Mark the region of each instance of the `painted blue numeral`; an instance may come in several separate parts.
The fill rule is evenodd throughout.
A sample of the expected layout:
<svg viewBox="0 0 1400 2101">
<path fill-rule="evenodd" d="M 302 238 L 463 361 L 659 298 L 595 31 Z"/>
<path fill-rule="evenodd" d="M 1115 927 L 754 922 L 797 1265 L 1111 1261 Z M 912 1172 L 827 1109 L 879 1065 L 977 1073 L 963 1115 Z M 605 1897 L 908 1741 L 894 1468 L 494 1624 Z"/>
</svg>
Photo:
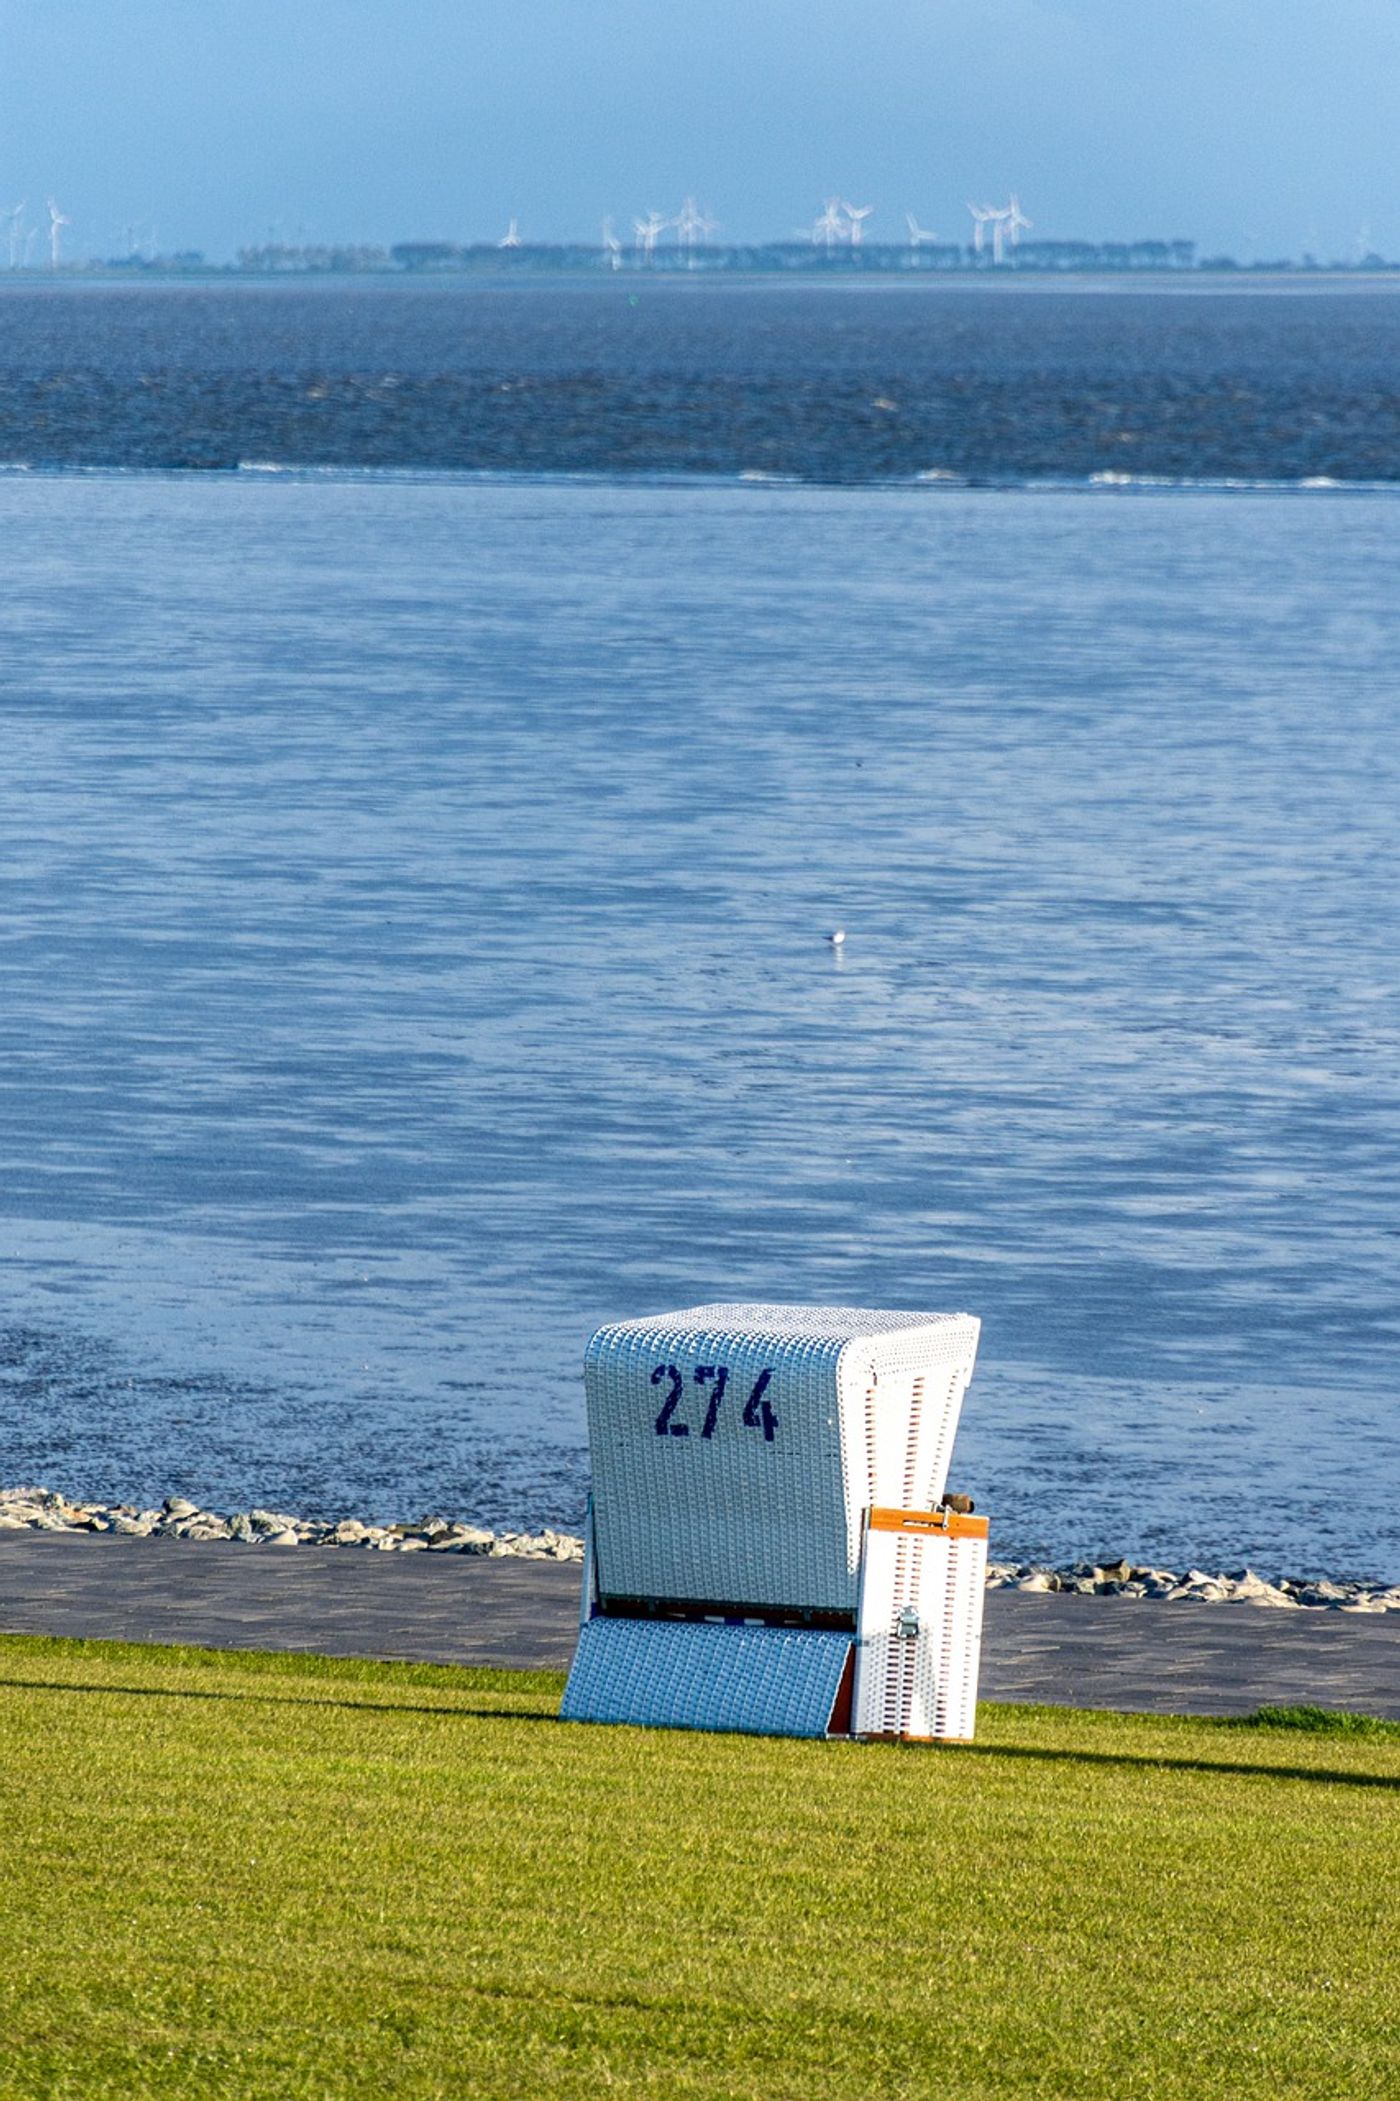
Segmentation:
<svg viewBox="0 0 1400 2101">
<path fill-rule="evenodd" d="M 658 1365 L 651 1374 L 651 1383 L 655 1386 L 664 1378 L 668 1377 L 671 1383 L 669 1393 L 655 1421 L 655 1433 L 659 1436 L 689 1436 L 689 1427 L 685 1423 L 672 1420 L 683 1393 L 684 1383 L 682 1375 L 674 1365 Z"/>
<path fill-rule="evenodd" d="M 655 1366 L 649 1378 L 654 1387 L 669 1380 L 669 1390 L 654 1423 L 656 1436 L 689 1437 L 691 1427 L 675 1415 L 684 1394 L 684 1374 L 672 1363 Z M 726 1365 L 699 1365 L 693 1371 L 693 1385 L 702 1392 L 709 1387 L 700 1435 L 706 1442 L 714 1437 L 727 1388 L 729 1369 Z M 780 1423 L 766 1395 L 773 1375 L 771 1368 L 760 1372 L 742 1412 L 742 1425 L 762 1431 L 765 1440 L 772 1443 Z"/>
<path fill-rule="evenodd" d="M 779 1421 L 766 1397 L 766 1392 L 772 1377 L 771 1369 L 764 1369 L 760 1374 L 744 1407 L 742 1421 L 745 1426 L 757 1429 L 761 1428 L 766 1441 L 773 1442 Z"/>
<path fill-rule="evenodd" d="M 728 1378 L 728 1366 L 698 1366 L 694 1373 L 694 1381 L 697 1387 L 702 1387 L 713 1380 L 714 1387 L 708 1402 L 701 1431 L 701 1438 L 707 1440 L 713 1437 Z"/>
</svg>

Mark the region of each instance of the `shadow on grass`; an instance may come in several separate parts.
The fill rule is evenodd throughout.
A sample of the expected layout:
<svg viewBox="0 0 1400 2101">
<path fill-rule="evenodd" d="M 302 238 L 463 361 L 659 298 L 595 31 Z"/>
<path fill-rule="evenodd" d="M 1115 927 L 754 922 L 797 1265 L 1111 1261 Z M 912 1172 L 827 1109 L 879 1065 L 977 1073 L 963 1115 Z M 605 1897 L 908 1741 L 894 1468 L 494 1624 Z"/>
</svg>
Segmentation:
<svg viewBox="0 0 1400 2101">
<path fill-rule="evenodd" d="M 106 1695 L 153 1700 L 271 1705 L 380 1714 L 430 1716 L 441 1718 L 482 1719 L 535 1723 L 557 1721 L 557 1715 L 532 1711 L 412 1702 L 375 1701 L 242 1691 L 45 1680 L 34 1678 L 0 1678 L 0 1691 L 15 1690 L 87 1697 Z"/>
<path fill-rule="evenodd" d="M 970 1757 L 1006 1758 L 1036 1762 L 1163 1771 L 1194 1772 L 1222 1776 L 1261 1777 L 1373 1788 L 1400 1792 L 1400 1777 L 1319 1768 L 1237 1762 L 1232 1760 L 975 1743 L 956 1746 L 958 1755 Z"/>
<path fill-rule="evenodd" d="M 156 1700 L 269 1705 L 360 1713 L 554 1725 L 561 1720 L 556 1713 L 477 1706 L 346 1699 L 248 1691 L 0 1678 L 0 1689 L 89 1697 L 106 1695 Z M 1400 1777 L 1336 1769 L 1240 1762 L 1235 1760 L 978 1743 L 943 1748 L 944 1757 L 1020 1760 L 1045 1764 L 1286 1780 L 1400 1792 Z M 869 1746 L 916 1756 L 920 1746 Z"/>
</svg>

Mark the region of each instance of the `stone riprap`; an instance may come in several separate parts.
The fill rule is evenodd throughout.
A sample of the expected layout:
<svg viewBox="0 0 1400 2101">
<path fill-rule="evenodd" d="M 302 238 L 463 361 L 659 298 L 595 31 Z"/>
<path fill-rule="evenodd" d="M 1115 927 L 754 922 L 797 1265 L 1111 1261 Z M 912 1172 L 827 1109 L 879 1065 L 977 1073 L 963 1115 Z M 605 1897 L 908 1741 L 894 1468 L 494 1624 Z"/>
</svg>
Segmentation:
<svg viewBox="0 0 1400 2101">
<path fill-rule="evenodd" d="M 43 1488 L 19 1487 L 0 1490 L 0 1530 L 35 1530 L 101 1533 L 260 1545 L 357 1547 L 382 1551 L 430 1551 L 572 1561 L 582 1560 L 582 1540 L 549 1529 L 537 1534 L 493 1530 L 432 1515 L 410 1523 L 376 1524 L 353 1518 L 336 1521 L 307 1519 L 261 1507 L 226 1515 L 205 1509 L 187 1499 L 172 1495 L 157 1507 L 77 1501 Z"/>
<path fill-rule="evenodd" d="M 1268 1607 L 1366 1612 L 1400 1611 L 1400 1585 L 1386 1586 L 1362 1582 L 1282 1577 L 1272 1581 L 1247 1568 L 1213 1574 L 1192 1568 L 1181 1574 L 1165 1569 L 1121 1560 L 1102 1564 L 1082 1562 L 1061 1569 L 1041 1564 L 991 1563 L 988 1568 L 987 1588 L 1212 1603 L 1244 1603 Z"/>
<path fill-rule="evenodd" d="M 349 1547 L 402 1552 L 424 1551 L 576 1562 L 583 1558 L 583 1541 L 576 1536 L 547 1529 L 537 1534 L 495 1530 L 431 1514 L 414 1522 L 375 1524 L 358 1519 L 312 1520 L 260 1507 L 226 1516 L 174 1495 L 152 1508 L 73 1499 L 35 1486 L 0 1489 L 0 1529 L 109 1533 L 255 1545 Z M 1400 1585 L 1298 1578 L 1267 1579 L 1246 1568 L 1214 1574 L 1195 1569 L 1181 1573 L 1125 1560 L 1057 1566 L 993 1561 L 988 1568 L 988 1589 L 1260 1605 L 1268 1607 L 1359 1612 L 1400 1611 Z"/>
</svg>

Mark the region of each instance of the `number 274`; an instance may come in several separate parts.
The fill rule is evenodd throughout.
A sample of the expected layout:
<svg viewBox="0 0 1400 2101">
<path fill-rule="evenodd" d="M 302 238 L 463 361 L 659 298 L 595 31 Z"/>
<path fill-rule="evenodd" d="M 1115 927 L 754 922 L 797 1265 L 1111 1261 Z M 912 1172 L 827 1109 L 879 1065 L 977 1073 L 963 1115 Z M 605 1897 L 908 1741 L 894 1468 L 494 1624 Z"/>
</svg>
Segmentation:
<svg viewBox="0 0 1400 2101">
<path fill-rule="evenodd" d="M 669 1390 L 654 1423 L 657 1436 L 687 1437 L 691 1434 L 690 1425 L 676 1415 L 684 1395 L 685 1377 L 675 1365 L 661 1364 L 650 1373 L 653 1387 L 669 1381 Z M 692 1384 L 706 1401 L 699 1436 L 706 1441 L 714 1436 L 728 1387 L 729 1367 L 700 1365 L 692 1373 Z M 741 1422 L 746 1427 L 761 1430 L 765 1440 L 772 1443 L 780 1423 L 766 1395 L 773 1374 L 770 1368 L 759 1373 L 742 1411 Z"/>
</svg>

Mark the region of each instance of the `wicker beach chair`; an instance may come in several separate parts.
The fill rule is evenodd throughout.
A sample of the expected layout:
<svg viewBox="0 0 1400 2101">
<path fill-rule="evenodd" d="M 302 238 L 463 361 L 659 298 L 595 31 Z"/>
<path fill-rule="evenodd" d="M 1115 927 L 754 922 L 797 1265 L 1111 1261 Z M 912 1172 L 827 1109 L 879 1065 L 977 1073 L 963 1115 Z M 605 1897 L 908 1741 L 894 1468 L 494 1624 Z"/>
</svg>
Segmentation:
<svg viewBox="0 0 1400 2101">
<path fill-rule="evenodd" d="M 814 1736 L 848 1734 L 953 1740 L 973 1734 L 987 1522 L 942 1505 L 957 1418 L 973 1366 L 980 1327 L 975 1317 L 765 1304 L 715 1304 L 601 1328 L 587 1347 L 585 1373 L 593 1482 L 580 1638 L 562 1709 L 564 1718 Z"/>
</svg>

